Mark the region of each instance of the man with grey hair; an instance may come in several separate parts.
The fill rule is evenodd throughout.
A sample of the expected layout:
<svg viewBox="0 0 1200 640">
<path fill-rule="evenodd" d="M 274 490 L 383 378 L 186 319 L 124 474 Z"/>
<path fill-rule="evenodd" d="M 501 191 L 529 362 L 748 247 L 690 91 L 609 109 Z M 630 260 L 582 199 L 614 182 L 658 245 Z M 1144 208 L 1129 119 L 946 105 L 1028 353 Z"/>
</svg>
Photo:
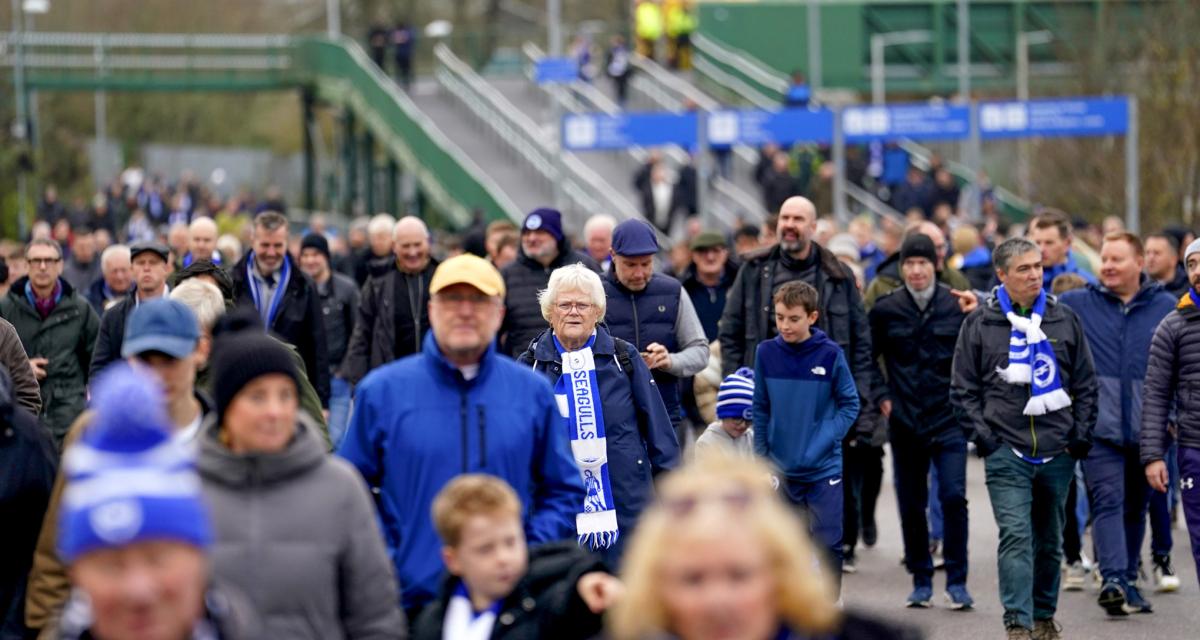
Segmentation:
<svg viewBox="0 0 1200 640">
<path fill-rule="evenodd" d="M 994 268 L 1001 286 L 963 322 L 953 358 L 950 399 L 956 415 L 984 461 L 987 486 L 1000 535 L 998 557 L 1000 598 L 1005 611 L 1003 620 L 1010 639 L 1059 638 L 1061 627 L 1054 619 L 1060 586 L 1064 515 L 1069 485 L 1074 479 L 1075 461 L 1088 456 L 1097 412 L 1097 378 L 1082 323 L 1073 311 L 1043 291 L 1042 251 L 1030 239 L 1016 238 L 1004 242 L 993 251 Z"/>
<path fill-rule="evenodd" d="M 196 217 L 188 227 L 189 236 L 187 253 L 182 257 L 181 266 L 186 267 L 198 260 L 207 260 L 217 265 L 222 265 L 222 257 L 217 248 L 218 228 L 213 218 L 203 217 Z"/>
<path fill-rule="evenodd" d="M 366 226 L 367 245 L 356 253 L 353 258 L 354 262 L 353 277 L 361 287 L 371 275 L 387 273 L 393 254 L 393 232 L 397 221 L 392 215 L 385 213 L 379 213 L 372 217 Z"/>
<path fill-rule="evenodd" d="M 123 298 L 129 293 L 132 282 L 132 257 L 130 248 L 126 245 L 116 244 L 106 248 L 101 255 L 100 261 L 102 277 L 96 280 L 86 291 L 85 297 L 97 314 L 103 314 L 106 308 Z"/>
<path fill-rule="evenodd" d="M 596 215 L 590 217 L 584 225 L 583 233 L 587 254 L 600 265 L 602 273 L 608 273 L 612 264 L 611 248 L 614 228 L 618 222 L 611 215 Z"/>
<path fill-rule="evenodd" d="M 429 283 L 438 263 L 431 258 L 429 232 L 424 222 L 413 216 L 407 216 L 394 224 L 389 245 L 393 247 L 394 261 L 386 272 L 373 274 L 362 288 L 352 332 L 342 365 L 342 375 L 352 384 L 356 384 L 370 371 L 393 360 L 419 352 L 428 324 Z"/>
<path fill-rule="evenodd" d="M 265 210 L 254 219 L 252 250 L 233 267 L 231 274 L 234 285 L 234 299 L 237 304 L 253 306 L 259 313 L 265 328 L 296 348 L 304 359 L 307 375 L 320 398 L 322 407 L 327 409 L 330 395 L 330 383 L 325 328 L 318 294 L 312 281 L 298 266 L 287 252 L 288 236 L 288 221 L 281 213 Z"/>
</svg>

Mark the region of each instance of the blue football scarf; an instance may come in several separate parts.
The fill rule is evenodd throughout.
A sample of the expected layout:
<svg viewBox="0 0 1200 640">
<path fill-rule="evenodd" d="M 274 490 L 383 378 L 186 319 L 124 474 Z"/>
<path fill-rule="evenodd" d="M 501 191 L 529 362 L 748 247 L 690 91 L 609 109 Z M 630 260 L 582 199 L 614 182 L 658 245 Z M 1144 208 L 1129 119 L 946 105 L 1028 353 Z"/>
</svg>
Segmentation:
<svg viewBox="0 0 1200 640">
<path fill-rule="evenodd" d="M 1008 368 L 996 369 L 1001 378 L 1010 384 L 1031 384 L 1031 396 L 1022 413 L 1032 416 L 1041 415 L 1071 406 L 1071 398 L 1062 387 L 1054 351 L 1040 325 L 1046 309 L 1046 293 L 1040 290 L 1029 318 L 1024 318 L 1015 312 L 1006 288 L 1002 285 L 997 292 L 997 299 L 1003 312 L 1011 325 L 1009 360 Z"/>
<path fill-rule="evenodd" d="M 258 282 L 254 274 L 255 255 L 252 251 L 247 258 L 247 283 L 253 302 L 263 319 L 265 331 L 270 331 L 274 320 L 279 310 L 280 303 L 290 279 L 290 260 L 285 257 L 279 272 L 277 284 L 268 309 L 263 309 L 262 295 L 259 289 Z"/>
<path fill-rule="evenodd" d="M 581 350 L 567 351 L 556 338 L 551 336 L 562 361 L 563 371 L 554 388 L 560 412 L 566 421 L 574 459 L 580 471 L 585 489 L 585 498 L 582 511 L 576 515 L 576 525 L 579 544 L 592 549 L 608 548 L 616 542 L 619 532 L 608 470 L 605 426 L 592 348 L 596 337 L 595 332 Z"/>
</svg>

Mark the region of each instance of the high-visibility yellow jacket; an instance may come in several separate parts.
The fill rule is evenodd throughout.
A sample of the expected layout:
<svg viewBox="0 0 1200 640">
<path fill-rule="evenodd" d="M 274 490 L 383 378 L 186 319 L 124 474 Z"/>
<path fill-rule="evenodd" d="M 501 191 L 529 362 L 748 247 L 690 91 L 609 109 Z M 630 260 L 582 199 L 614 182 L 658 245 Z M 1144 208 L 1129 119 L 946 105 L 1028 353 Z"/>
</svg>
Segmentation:
<svg viewBox="0 0 1200 640">
<path fill-rule="evenodd" d="M 662 10 L 657 2 L 646 0 L 638 4 L 635 15 L 635 30 L 638 38 L 646 40 L 657 40 L 663 35 L 663 17 Z"/>
<path fill-rule="evenodd" d="M 674 38 L 680 35 L 694 33 L 697 21 L 690 8 L 689 4 L 680 0 L 674 0 L 666 3 L 665 7 L 666 21 L 666 33 L 668 37 Z"/>
</svg>

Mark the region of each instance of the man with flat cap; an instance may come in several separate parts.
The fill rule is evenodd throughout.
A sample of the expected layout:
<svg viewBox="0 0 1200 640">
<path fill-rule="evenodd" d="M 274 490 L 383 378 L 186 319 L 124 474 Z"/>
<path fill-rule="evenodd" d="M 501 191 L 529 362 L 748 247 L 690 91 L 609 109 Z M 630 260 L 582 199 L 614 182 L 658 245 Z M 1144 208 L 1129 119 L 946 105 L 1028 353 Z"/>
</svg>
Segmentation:
<svg viewBox="0 0 1200 640">
<path fill-rule="evenodd" d="M 168 248 L 161 243 L 150 241 L 140 241 L 130 246 L 132 270 L 135 286 L 123 299 L 106 310 L 101 318 L 99 331 L 89 370 L 89 377 L 93 377 L 111 363 L 120 360 L 126 324 L 130 315 L 143 302 L 165 296 L 169 290 L 166 281 L 171 271 Z"/>
<path fill-rule="evenodd" d="M 659 249 L 655 230 L 643 220 L 631 219 L 621 223 L 614 229 L 612 249 L 613 267 L 603 280 L 608 301 L 605 320 L 611 334 L 635 345 L 650 369 L 681 443 L 683 439 L 680 431 L 683 420 L 680 385 L 680 379 L 695 375 L 707 366 L 709 355 L 708 342 L 690 296 L 684 294 L 680 282 L 665 274 L 654 272 L 654 258 Z"/>
</svg>

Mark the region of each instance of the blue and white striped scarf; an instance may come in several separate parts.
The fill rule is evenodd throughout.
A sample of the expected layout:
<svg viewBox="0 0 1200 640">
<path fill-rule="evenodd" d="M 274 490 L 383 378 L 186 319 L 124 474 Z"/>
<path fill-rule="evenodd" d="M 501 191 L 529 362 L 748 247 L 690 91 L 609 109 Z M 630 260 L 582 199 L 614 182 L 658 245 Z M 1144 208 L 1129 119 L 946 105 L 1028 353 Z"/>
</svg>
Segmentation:
<svg viewBox="0 0 1200 640">
<path fill-rule="evenodd" d="M 579 544 L 593 549 L 608 548 L 616 542 L 619 532 L 608 470 L 605 426 L 592 347 L 597 336 L 594 332 L 582 349 L 567 351 L 556 338 L 551 336 L 562 361 L 563 371 L 554 388 L 558 406 L 567 426 L 573 455 L 582 477 L 586 493 L 582 511 L 576 515 L 576 525 Z"/>
<path fill-rule="evenodd" d="M 1011 327 L 1008 368 L 996 369 L 1001 378 L 1010 384 L 1031 384 L 1031 396 L 1023 411 L 1024 415 L 1038 416 L 1071 406 L 1071 398 L 1062 387 L 1058 366 L 1053 347 L 1040 327 L 1046 308 L 1046 293 L 1040 290 L 1029 318 L 1022 317 L 1015 312 L 1007 289 L 1002 284 L 997 291 L 997 300 Z"/>
</svg>

